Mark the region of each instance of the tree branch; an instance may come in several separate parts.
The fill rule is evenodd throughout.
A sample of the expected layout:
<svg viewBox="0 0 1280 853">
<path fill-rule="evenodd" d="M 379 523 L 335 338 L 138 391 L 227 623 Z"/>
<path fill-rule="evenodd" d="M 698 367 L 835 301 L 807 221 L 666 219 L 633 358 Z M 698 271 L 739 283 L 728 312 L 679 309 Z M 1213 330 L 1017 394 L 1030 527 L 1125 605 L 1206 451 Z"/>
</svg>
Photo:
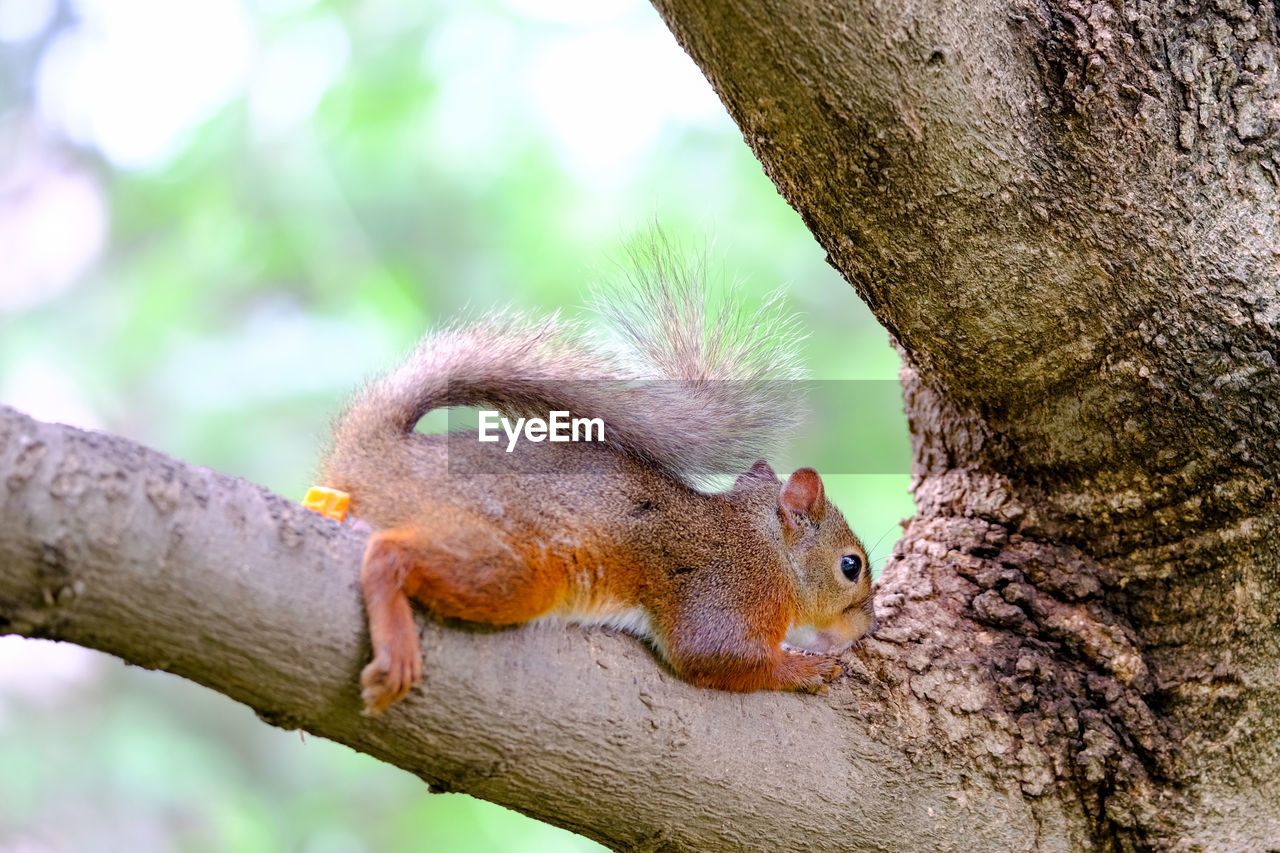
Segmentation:
<svg viewBox="0 0 1280 853">
<path fill-rule="evenodd" d="M 424 619 L 425 684 L 378 720 L 359 716 L 358 674 L 369 653 L 357 579 L 363 540 L 359 534 L 242 480 L 179 462 L 119 438 L 36 421 L 0 406 L 0 632 L 63 640 L 112 653 L 133 664 L 178 673 L 246 704 L 272 725 L 302 729 L 351 746 L 414 773 L 438 789 L 468 792 L 623 849 L 896 850 L 1022 849 L 1033 822 L 1023 797 L 917 746 L 906 749 L 920 735 L 915 696 L 891 687 L 874 671 L 887 660 L 874 649 L 849 662 L 856 675 L 839 680 L 828 696 L 769 693 L 737 695 L 695 688 L 674 678 L 631 638 L 570 628 L 536 627 L 504 631 L 463 630 Z"/>
</svg>

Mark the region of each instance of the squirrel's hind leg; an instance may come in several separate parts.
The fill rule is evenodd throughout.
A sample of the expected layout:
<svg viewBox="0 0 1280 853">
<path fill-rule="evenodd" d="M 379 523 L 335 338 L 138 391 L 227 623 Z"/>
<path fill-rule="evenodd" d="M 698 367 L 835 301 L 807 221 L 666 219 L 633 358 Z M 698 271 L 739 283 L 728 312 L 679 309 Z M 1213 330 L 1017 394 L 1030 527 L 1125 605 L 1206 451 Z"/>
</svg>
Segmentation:
<svg viewBox="0 0 1280 853">
<path fill-rule="evenodd" d="M 392 530 L 375 532 L 368 541 L 362 566 L 361 582 L 370 628 L 370 636 L 374 658 L 362 671 L 361 683 L 365 714 L 377 714 L 402 697 L 420 681 L 422 666 L 418 634 L 403 584 L 413 566 L 412 534 L 406 531 Z"/>
<path fill-rule="evenodd" d="M 420 680 L 422 663 L 418 637 L 409 602 L 414 600 L 440 617 L 498 625 L 510 625 L 529 621 L 552 610 L 564 596 L 563 585 L 540 550 L 530 555 L 518 554 L 505 537 L 483 520 L 443 510 L 430 531 L 388 529 L 373 534 L 367 547 L 361 575 L 374 658 L 361 675 L 366 712 L 377 713 L 401 698 Z"/>
</svg>

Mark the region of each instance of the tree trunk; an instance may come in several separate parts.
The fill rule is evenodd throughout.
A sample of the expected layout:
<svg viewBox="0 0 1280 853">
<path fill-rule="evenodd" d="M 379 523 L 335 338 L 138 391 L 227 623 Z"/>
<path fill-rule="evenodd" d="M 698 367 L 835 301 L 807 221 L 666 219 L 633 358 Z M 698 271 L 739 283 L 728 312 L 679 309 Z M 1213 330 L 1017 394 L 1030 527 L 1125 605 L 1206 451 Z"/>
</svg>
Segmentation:
<svg viewBox="0 0 1280 853">
<path fill-rule="evenodd" d="M 108 437 L 49 426 L 0 409 L 0 630 L 70 640 L 193 678 L 255 707 L 268 721 L 310 729 L 405 767 L 438 787 L 468 791 L 619 847 L 652 850 L 1280 850 L 1280 565 L 1276 487 L 1280 434 L 1277 256 L 1277 31 L 1275 6 L 1222 0 L 1206 5 L 877 1 L 852 7 L 827 0 L 657 1 L 660 13 L 706 72 L 769 174 L 902 348 L 918 510 L 878 589 L 880 629 L 825 697 L 700 691 L 672 678 L 632 641 L 607 634 L 532 628 L 483 634 L 425 625 L 426 687 L 380 720 L 359 718 L 356 679 L 367 654 L 356 579 L 361 536 L 257 489 Z"/>
<path fill-rule="evenodd" d="M 1280 410 L 1277 269 L 1277 7 L 1234 0 L 1205 3 L 979 2 L 888 0 L 872 3 L 656 0 L 661 14 L 710 79 L 772 179 L 886 327 L 901 350 L 918 510 L 879 589 L 891 686 L 931 734 L 898 742 L 920 766 L 945 754 L 975 777 L 1019 789 L 1040 826 L 1065 825 L 1084 848 L 1280 850 L 1280 623 L 1276 488 Z"/>
</svg>

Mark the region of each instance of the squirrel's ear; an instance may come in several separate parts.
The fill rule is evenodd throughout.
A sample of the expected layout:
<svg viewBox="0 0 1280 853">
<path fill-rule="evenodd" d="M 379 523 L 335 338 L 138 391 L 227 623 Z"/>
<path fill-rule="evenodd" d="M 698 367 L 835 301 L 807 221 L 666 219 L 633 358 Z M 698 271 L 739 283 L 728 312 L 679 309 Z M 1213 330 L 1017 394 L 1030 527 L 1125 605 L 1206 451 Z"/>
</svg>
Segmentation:
<svg viewBox="0 0 1280 853">
<path fill-rule="evenodd" d="M 820 523 L 825 515 L 825 498 L 823 484 L 818 474 L 813 468 L 799 468 L 791 475 L 781 489 L 780 498 L 780 509 L 783 522 L 792 527 L 798 527 L 802 518 L 806 518 L 815 523 Z"/>
<path fill-rule="evenodd" d="M 760 459 L 736 478 L 732 489 L 738 489 L 747 488 L 760 483 L 777 483 L 778 479 L 775 473 L 766 460 Z"/>
</svg>

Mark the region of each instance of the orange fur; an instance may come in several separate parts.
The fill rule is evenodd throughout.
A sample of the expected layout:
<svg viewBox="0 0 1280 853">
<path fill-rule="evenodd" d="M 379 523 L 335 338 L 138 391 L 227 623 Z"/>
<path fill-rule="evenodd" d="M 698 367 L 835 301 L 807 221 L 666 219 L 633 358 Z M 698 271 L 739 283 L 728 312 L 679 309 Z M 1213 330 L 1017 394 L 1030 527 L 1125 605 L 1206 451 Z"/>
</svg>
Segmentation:
<svg viewBox="0 0 1280 853">
<path fill-rule="evenodd" d="M 388 523 L 370 537 L 361 575 L 375 656 L 361 676 L 367 710 L 376 714 L 404 696 L 421 677 L 420 651 L 410 601 L 440 617 L 496 625 L 513 625 L 550 615 L 582 623 L 619 624 L 649 640 L 675 673 L 697 685 L 732 691 L 767 689 L 818 690 L 840 672 L 832 657 L 789 652 L 782 643 L 790 628 L 801 622 L 823 629 L 852 610 L 869 627 L 870 578 L 853 583 L 838 578 L 838 559 L 848 553 L 866 556 L 835 508 L 825 503 L 817 475 L 804 468 L 783 486 L 764 465 L 747 472 L 729 492 L 711 496 L 692 490 L 638 463 L 607 454 L 615 470 L 604 473 L 614 488 L 585 501 L 571 489 L 535 488 L 540 481 L 502 475 L 485 481 L 483 493 L 463 487 L 449 492 L 449 502 L 428 496 L 401 497 L 399 490 L 379 491 L 380 500 L 355 504 Z M 503 513 L 487 515 L 466 505 L 482 505 L 498 496 L 507 496 Z M 544 522 L 562 514 L 577 520 L 549 530 Z M 617 491 L 647 495 L 638 502 L 621 497 Z M 431 443 L 431 438 L 416 435 L 411 441 Z M 429 481 L 430 465 L 419 472 Z"/>
</svg>

